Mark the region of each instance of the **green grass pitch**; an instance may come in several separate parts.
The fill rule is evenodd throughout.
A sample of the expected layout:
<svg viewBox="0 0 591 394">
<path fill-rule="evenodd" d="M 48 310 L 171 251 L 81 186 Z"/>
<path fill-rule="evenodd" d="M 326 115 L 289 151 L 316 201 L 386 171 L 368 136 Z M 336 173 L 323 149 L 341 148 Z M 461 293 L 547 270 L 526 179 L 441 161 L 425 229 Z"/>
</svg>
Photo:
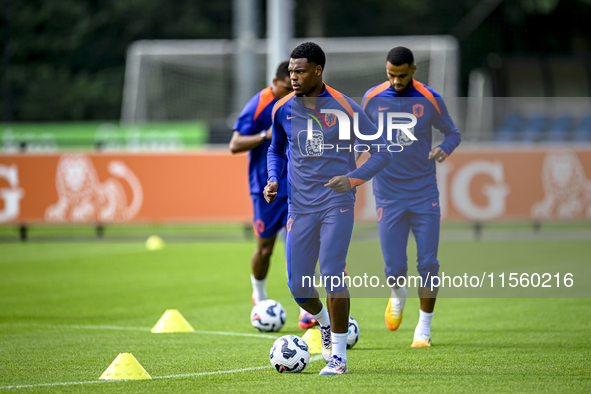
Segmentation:
<svg viewBox="0 0 591 394">
<path fill-rule="evenodd" d="M 409 347 L 418 317 L 418 299 L 409 298 L 400 330 L 388 332 L 383 321 L 386 299 L 362 298 L 352 299 L 351 315 L 359 322 L 361 333 L 359 342 L 348 354 L 349 374 L 344 376 L 317 376 L 324 363 L 313 360 L 302 374 L 279 374 L 269 367 L 268 353 L 274 338 L 286 334 L 304 335 L 297 327 L 298 310 L 287 289 L 282 245 L 277 246 L 268 282 L 268 296 L 283 303 L 289 319 L 281 333 L 261 334 L 252 328 L 248 317 L 251 309 L 249 263 L 254 241 L 167 243 L 163 250 L 149 252 L 140 241 L 123 242 L 106 240 L 89 242 L 0 243 L 0 392 L 119 392 L 123 393 L 204 392 L 591 392 L 591 300 L 587 298 L 441 298 L 437 304 L 432 329 L 434 347 L 415 349 Z M 543 267 L 557 263 L 568 265 L 591 259 L 590 240 L 530 241 L 441 241 L 440 264 L 454 261 L 472 265 L 489 260 L 530 259 Z M 121 352 L 131 352 L 154 379 L 141 381 L 104 382 L 97 379 Z M 166 309 L 178 309 L 199 333 L 175 334 L 153 334 L 149 331 Z M 352 268 L 358 259 L 353 252 L 349 264 Z M 408 260 L 415 260 L 412 242 Z M 221 335 L 225 333 L 253 334 L 249 336 Z M 380 251 L 377 241 L 372 249 Z"/>
</svg>

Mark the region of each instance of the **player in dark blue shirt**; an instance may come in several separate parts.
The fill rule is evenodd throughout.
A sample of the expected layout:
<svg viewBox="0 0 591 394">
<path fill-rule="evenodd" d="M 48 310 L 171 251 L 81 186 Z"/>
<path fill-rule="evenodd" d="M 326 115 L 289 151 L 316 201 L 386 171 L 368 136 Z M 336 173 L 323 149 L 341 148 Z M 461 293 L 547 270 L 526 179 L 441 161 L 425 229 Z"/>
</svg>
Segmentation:
<svg viewBox="0 0 591 394">
<path fill-rule="evenodd" d="M 344 277 L 345 262 L 353 228 L 355 194 L 356 186 L 368 181 L 391 161 L 391 155 L 386 148 L 386 141 L 379 137 L 364 145 L 371 156 L 365 164 L 357 169 L 355 161 L 355 144 L 367 142 L 351 135 L 349 126 L 341 130 L 341 126 L 354 124 L 353 120 L 357 118 L 358 129 L 366 136 L 378 134 L 375 126 L 355 102 L 323 83 L 325 54 L 317 44 L 309 42 L 300 45 L 291 52 L 289 66 L 291 82 L 294 92 L 278 102 L 273 110 L 273 137 L 268 153 L 268 184 L 265 190 L 266 201 L 273 202 L 281 191 L 280 178 L 286 171 L 288 176 L 289 213 L 287 242 L 288 284 L 296 302 L 315 317 L 321 327 L 323 357 L 328 364 L 319 374 L 330 375 L 347 373 L 346 350 L 350 299 L 346 284 L 339 280 Z M 318 261 L 322 277 L 327 278 L 327 310 L 319 298 L 319 294 L 308 279 L 312 278 Z"/>
<path fill-rule="evenodd" d="M 255 304 L 267 298 L 265 286 L 270 261 L 278 232 L 286 225 L 288 212 L 287 199 L 286 175 L 280 178 L 279 182 L 283 189 L 278 196 L 277 204 L 270 205 L 264 200 L 263 191 L 267 181 L 267 151 L 271 141 L 272 109 L 276 102 L 292 91 L 288 68 L 288 62 L 284 61 L 278 66 L 272 86 L 267 87 L 258 93 L 246 104 L 233 128 L 234 132 L 229 146 L 232 153 L 249 151 L 249 185 L 253 207 L 254 216 L 253 220 L 254 230 L 257 237 L 257 245 L 251 261 L 252 274 L 251 279 L 253 289 L 252 298 Z M 317 324 L 316 320 L 307 312 L 301 311 L 299 325 L 302 330 Z"/>
<path fill-rule="evenodd" d="M 385 273 L 393 290 L 385 314 L 386 324 L 390 330 L 396 330 L 401 322 L 407 293 L 405 282 L 407 271 L 407 256 L 406 252 L 409 232 L 412 228 L 417 244 L 417 266 L 423 285 L 419 288 L 420 306 L 420 320 L 415 330 L 412 347 L 423 347 L 431 345 L 430 327 L 438 288 L 430 291 L 431 278 L 439 273 L 439 263 L 437 259 L 440 223 L 439 193 L 437 188 L 435 162 L 441 163 L 460 143 L 461 137 L 449 114 L 444 101 L 438 93 L 429 87 L 413 79 L 416 68 L 413 54 L 408 48 L 396 47 L 388 53 L 386 66 L 388 81 L 372 88 L 366 93 L 362 102 L 363 109 L 375 123 L 384 122 L 384 112 L 410 113 L 416 117 L 416 125 L 409 130 L 414 134 L 415 141 L 400 130 L 390 136 L 390 142 L 403 145 L 403 151 L 394 155 L 391 164 L 376 176 L 373 182 L 373 189 L 376 200 L 377 217 L 381 246 L 385 263 Z M 439 146 L 432 148 L 432 125 L 446 136 Z"/>
</svg>

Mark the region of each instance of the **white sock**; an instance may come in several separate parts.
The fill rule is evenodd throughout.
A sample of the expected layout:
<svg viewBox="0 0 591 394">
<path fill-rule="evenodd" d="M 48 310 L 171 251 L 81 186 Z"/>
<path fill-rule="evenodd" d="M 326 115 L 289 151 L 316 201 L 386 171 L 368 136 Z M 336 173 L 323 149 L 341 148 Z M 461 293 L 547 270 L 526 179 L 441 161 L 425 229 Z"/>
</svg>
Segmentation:
<svg viewBox="0 0 591 394">
<path fill-rule="evenodd" d="M 319 314 L 313 315 L 320 325 L 320 326 L 325 327 L 330 326 L 330 319 L 328 313 L 326 309 L 323 304 L 321 312 L 320 310 Z"/>
<path fill-rule="evenodd" d="M 308 313 L 306 310 L 301 307 L 300 308 L 300 316 L 306 313 Z"/>
<path fill-rule="evenodd" d="M 346 352 L 348 333 L 337 333 L 331 332 L 332 350 L 331 356 L 337 356 L 342 359 L 343 362 L 346 362 L 347 358 L 346 356 Z"/>
<path fill-rule="evenodd" d="M 424 340 L 430 337 L 430 329 L 433 316 L 434 312 L 429 313 L 423 312 L 425 311 L 420 310 L 420 314 L 419 321 L 415 330 L 414 335 L 415 339 Z"/>
<path fill-rule="evenodd" d="M 391 288 L 391 297 L 393 300 L 392 305 L 395 311 L 399 313 L 402 311 L 405 305 L 407 297 L 407 289 L 405 285 L 404 287 L 400 287 L 396 289 L 395 288 Z"/>
<path fill-rule="evenodd" d="M 266 282 L 267 278 L 261 279 L 263 280 L 257 280 L 251 273 L 251 281 L 253 289 L 253 296 L 256 303 L 267 299 L 267 297 L 265 287 Z"/>
</svg>

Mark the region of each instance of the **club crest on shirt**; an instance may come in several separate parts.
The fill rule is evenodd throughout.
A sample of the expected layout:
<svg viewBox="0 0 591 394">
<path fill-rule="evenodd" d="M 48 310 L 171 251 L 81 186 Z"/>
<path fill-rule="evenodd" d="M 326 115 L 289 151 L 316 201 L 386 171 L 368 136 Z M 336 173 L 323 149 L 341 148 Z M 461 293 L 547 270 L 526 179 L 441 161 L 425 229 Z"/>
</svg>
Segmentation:
<svg viewBox="0 0 591 394">
<path fill-rule="evenodd" d="M 331 113 L 326 113 L 324 117 L 327 125 L 329 127 L 331 127 L 335 125 L 337 121 L 337 117 L 335 114 Z"/>
<path fill-rule="evenodd" d="M 412 110 L 413 108 L 413 115 L 414 115 L 418 118 L 422 117 L 422 116 L 424 113 L 424 106 L 420 104 L 414 104 Z"/>
<path fill-rule="evenodd" d="M 307 130 L 303 130 L 298 133 L 298 142 L 300 153 L 304 156 L 311 156 L 313 157 L 322 156 L 324 152 L 323 148 L 324 142 L 324 137 L 322 132 L 317 130 L 313 130 L 312 139 L 307 139 Z"/>
</svg>

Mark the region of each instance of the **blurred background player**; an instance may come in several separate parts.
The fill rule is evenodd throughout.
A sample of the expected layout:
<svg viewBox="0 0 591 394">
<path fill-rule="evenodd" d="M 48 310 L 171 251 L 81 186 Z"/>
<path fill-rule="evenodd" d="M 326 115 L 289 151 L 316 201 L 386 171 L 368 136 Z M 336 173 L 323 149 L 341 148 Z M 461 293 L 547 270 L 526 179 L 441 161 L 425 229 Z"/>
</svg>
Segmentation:
<svg viewBox="0 0 591 394">
<path fill-rule="evenodd" d="M 267 151 L 271 141 L 271 115 L 273 107 L 277 101 L 292 91 L 288 68 L 288 62 L 284 61 L 278 66 L 272 86 L 267 87 L 258 93 L 246 104 L 233 128 L 234 131 L 229 146 L 232 153 L 249 151 L 249 185 L 253 207 L 254 216 L 253 220 L 254 230 L 257 236 L 257 245 L 251 261 L 252 272 L 251 277 L 253 291 L 252 300 L 255 305 L 260 301 L 267 299 L 266 290 L 266 280 L 270 262 L 278 232 L 286 225 L 288 209 L 287 202 L 286 173 L 279 181 L 283 189 L 279 194 L 277 204 L 270 205 L 264 200 L 263 193 L 267 178 Z M 308 313 L 301 309 L 299 325 L 300 329 L 306 329 L 317 324 L 316 320 Z"/>
<path fill-rule="evenodd" d="M 327 287 L 327 310 L 320 300 L 318 291 L 303 278 L 313 278 L 317 261 L 323 277 L 340 279 L 343 275 L 354 221 L 355 187 L 370 179 L 390 162 L 392 156 L 384 148 L 380 152 L 373 146 L 370 151 L 371 156 L 361 168 L 356 168 L 352 146 L 357 139 L 339 140 L 339 123 L 334 115 L 323 114 L 323 110 L 330 109 L 337 110 L 352 121 L 355 112 L 359 113 L 359 128 L 364 134 L 375 135 L 377 129 L 356 103 L 323 83 L 325 53 L 316 43 L 307 42 L 295 47 L 290 56 L 289 67 L 291 82 L 294 92 L 278 102 L 273 110 L 273 138 L 268 153 L 268 184 L 265 190 L 265 197 L 271 204 L 281 192 L 280 178 L 287 172 L 289 191 L 289 212 L 287 246 L 288 283 L 293 297 L 300 306 L 312 314 L 320 324 L 322 339 L 321 343 L 322 353 L 327 365 L 321 370 L 320 375 L 332 375 L 348 373 L 346 352 L 350 299 L 345 283 Z M 385 140 L 381 138 L 372 142 L 385 144 Z M 327 148 L 331 143 L 336 149 Z"/>
<path fill-rule="evenodd" d="M 412 78 L 416 70 L 413 53 L 406 47 L 395 47 L 388 53 L 386 67 L 388 81 L 369 89 L 363 98 L 362 107 L 377 125 L 382 112 L 402 112 L 411 113 L 418 119 L 413 131 L 417 140 L 410 139 L 399 130 L 390 142 L 404 146 L 402 152 L 393 154 L 393 159 L 389 166 L 374 178 L 373 191 L 376 199 L 377 217 L 381 246 L 385 263 L 385 273 L 387 278 L 407 277 L 407 244 L 411 228 L 417 243 L 417 267 L 422 279 L 423 286 L 419 287 L 420 307 L 420 318 L 414 333 L 412 347 L 423 347 L 432 345 L 430 329 L 437 292 L 437 288 L 430 292 L 431 278 L 439 273 L 439 263 L 437 257 L 440 227 L 439 191 L 437 187 L 435 161 L 441 163 L 459 145 L 461 138 L 459 131 L 450 117 L 445 104 L 438 92 Z M 385 315 L 386 325 L 391 330 L 396 330 L 401 322 L 407 294 L 406 286 L 393 286 Z M 446 136 L 440 145 L 432 149 L 432 135 L 431 126 L 435 126 Z"/>
</svg>

